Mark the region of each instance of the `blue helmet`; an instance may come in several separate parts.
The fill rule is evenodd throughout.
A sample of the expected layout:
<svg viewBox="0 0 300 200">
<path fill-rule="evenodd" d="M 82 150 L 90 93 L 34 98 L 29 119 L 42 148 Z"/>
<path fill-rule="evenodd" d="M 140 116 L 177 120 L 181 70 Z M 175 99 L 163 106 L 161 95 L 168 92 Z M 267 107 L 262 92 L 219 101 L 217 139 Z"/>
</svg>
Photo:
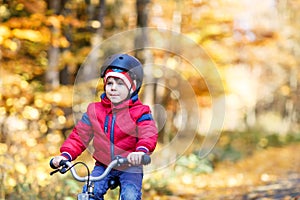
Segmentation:
<svg viewBox="0 0 300 200">
<path fill-rule="evenodd" d="M 113 55 L 108 57 L 104 62 L 101 68 L 101 78 L 104 78 L 106 73 L 107 69 L 113 68 L 117 68 L 126 71 L 132 79 L 136 81 L 136 89 L 137 93 L 140 89 L 143 81 L 143 74 L 144 76 L 142 65 L 140 61 L 136 58 L 127 54 L 115 54 Z"/>
</svg>

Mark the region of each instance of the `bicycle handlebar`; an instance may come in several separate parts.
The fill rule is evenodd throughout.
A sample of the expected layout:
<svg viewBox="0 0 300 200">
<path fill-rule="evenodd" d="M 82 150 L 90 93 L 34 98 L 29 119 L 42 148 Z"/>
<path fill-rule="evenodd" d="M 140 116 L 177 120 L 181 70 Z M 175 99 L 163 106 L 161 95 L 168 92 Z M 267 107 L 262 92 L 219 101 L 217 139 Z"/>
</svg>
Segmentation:
<svg viewBox="0 0 300 200">
<path fill-rule="evenodd" d="M 73 169 L 74 164 L 67 160 L 61 160 L 59 164 L 60 167 L 61 165 L 61 168 L 59 169 L 53 165 L 53 159 L 50 160 L 50 168 L 57 169 L 49 174 L 52 175 L 57 172 L 59 172 L 63 174 L 70 170 L 72 175 L 74 178 L 76 180 L 80 182 L 93 181 L 98 181 L 102 179 L 108 175 L 108 174 L 114 167 L 124 165 L 129 163 L 127 159 L 128 158 L 118 157 L 110 163 L 105 170 L 100 176 L 95 177 L 91 176 L 87 176 L 83 177 L 78 175 L 75 169 L 74 167 Z M 142 164 L 144 165 L 148 165 L 151 161 L 151 159 L 149 155 L 145 154 L 142 158 Z"/>
</svg>

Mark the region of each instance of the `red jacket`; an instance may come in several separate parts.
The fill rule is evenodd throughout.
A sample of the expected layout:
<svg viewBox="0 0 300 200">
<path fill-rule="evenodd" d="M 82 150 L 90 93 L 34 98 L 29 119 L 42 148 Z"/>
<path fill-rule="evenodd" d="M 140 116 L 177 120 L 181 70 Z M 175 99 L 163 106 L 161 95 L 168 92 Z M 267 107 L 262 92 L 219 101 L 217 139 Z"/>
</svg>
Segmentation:
<svg viewBox="0 0 300 200">
<path fill-rule="evenodd" d="M 130 152 L 141 151 L 149 154 L 153 152 L 156 146 L 158 134 L 156 126 L 151 114 L 150 108 L 140 102 L 137 95 L 126 101 L 116 106 L 112 104 L 108 98 L 104 94 L 101 101 L 89 104 L 87 111 L 76 125 L 69 136 L 60 148 L 61 154 L 70 160 L 75 160 L 86 148 L 91 140 L 93 139 L 93 143 L 94 151 L 93 156 L 96 161 L 106 165 L 118 155 L 126 157 Z"/>
</svg>

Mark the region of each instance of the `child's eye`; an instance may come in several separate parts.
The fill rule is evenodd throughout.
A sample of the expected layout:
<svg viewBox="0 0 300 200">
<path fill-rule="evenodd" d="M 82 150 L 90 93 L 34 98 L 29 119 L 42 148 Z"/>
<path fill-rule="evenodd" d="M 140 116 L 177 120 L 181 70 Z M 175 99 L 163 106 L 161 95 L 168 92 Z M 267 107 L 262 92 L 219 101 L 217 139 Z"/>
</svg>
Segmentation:
<svg viewBox="0 0 300 200">
<path fill-rule="evenodd" d="M 108 85 L 112 85 L 114 83 L 112 81 L 108 81 L 107 84 Z"/>
<path fill-rule="evenodd" d="M 118 80 L 117 83 L 119 85 L 124 85 L 124 82 L 122 80 Z"/>
</svg>

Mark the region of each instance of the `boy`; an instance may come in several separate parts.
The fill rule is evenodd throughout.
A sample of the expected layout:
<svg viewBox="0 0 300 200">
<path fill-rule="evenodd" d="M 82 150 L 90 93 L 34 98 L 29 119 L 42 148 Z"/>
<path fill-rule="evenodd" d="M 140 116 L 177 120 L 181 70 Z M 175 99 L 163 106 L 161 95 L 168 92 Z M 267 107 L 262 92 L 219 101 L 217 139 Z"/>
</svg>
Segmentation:
<svg viewBox="0 0 300 200">
<path fill-rule="evenodd" d="M 82 119 L 77 123 L 72 132 L 60 148 L 61 155 L 53 158 L 53 164 L 58 167 L 59 163 L 62 159 L 75 160 L 86 148 L 91 140 L 93 139 L 94 152 L 93 157 L 96 161 L 92 176 L 100 176 L 108 164 L 117 156 L 121 156 L 126 157 L 131 165 L 124 169 L 115 169 L 103 180 L 95 182 L 94 192 L 95 199 L 102 200 L 104 195 L 109 188 L 108 183 L 110 179 L 117 177 L 120 181 L 121 195 L 122 200 L 137 200 L 141 199 L 141 193 L 143 174 L 141 163 L 142 156 L 145 154 L 150 154 L 154 151 L 157 141 L 157 129 L 149 107 L 142 104 L 138 98 L 138 94 L 142 84 L 143 78 L 143 69 L 141 64 L 135 57 L 125 54 L 117 54 L 107 58 L 101 69 L 101 78 L 103 78 L 105 91 L 101 97 L 101 101 L 89 104 L 87 112 L 83 114 Z"/>
</svg>

